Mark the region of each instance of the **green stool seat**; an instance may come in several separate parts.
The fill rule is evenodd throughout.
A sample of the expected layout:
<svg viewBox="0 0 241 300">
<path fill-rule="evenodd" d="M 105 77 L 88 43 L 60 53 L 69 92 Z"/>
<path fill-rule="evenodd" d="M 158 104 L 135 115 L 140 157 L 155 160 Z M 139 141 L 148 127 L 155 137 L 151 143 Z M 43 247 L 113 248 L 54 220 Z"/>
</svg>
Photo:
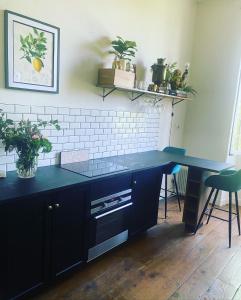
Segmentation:
<svg viewBox="0 0 241 300">
<path fill-rule="evenodd" d="M 213 217 L 229 222 L 229 247 L 231 247 L 231 242 L 232 220 L 232 214 L 235 214 L 237 216 L 237 220 L 239 235 L 241 234 L 240 225 L 239 209 L 238 202 L 238 191 L 241 190 L 241 170 L 237 171 L 233 170 L 226 170 L 217 175 L 213 175 L 207 178 L 205 182 L 206 186 L 212 188 L 208 198 L 201 215 L 197 226 L 195 232 L 197 231 L 202 221 L 204 215 L 206 214 L 208 215 L 207 224 L 211 218 L 209 217 Z M 218 194 L 220 190 L 225 191 L 229 193 L 229 210 L 227 211 L 229 214 L 229 219 L 225 220 L 212 215 L 213 209 L 218 209 L 215 205 L 217 198 Z M 235 195 L 236 213 L 232 213 L 232 196 L 233 192 Z M 216 189 L 216 192 L 212 202 L 211 207 L 209 214 L 206 213 L 207 208 L 210 203 L 213 194 Z"/>
<path fill-rule="evenodd" d="M 222 172 L 218 175 L 214 175 L 207 178 L 205 182 L 205 185 L 209 187 L 213 187 L 220 190 L 230 192 L 238 192 L 241 188 L 241 170 L 239 171 L 232 170 L 228 170 L 224 172 Z"/>
</svg>

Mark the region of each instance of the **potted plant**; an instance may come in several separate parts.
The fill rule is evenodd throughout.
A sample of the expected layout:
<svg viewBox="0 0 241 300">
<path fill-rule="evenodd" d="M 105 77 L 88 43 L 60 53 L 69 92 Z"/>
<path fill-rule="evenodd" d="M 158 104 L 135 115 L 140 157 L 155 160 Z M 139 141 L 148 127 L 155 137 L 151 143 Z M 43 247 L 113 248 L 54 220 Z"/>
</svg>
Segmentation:
<svg viewBox="0 0 241 300">
<path fill-rule="evenodd" d="M 111 43 L 113 50 L 110 50 L 109 53 L 115 55 L 115 59 L 113 65 L 114 68 L 118 68 L 124 70 L 126 70 L 126 61 L 129 61 L 129 63 L 134 56 L 135 58 L 135 54 L 137 50 L 137 46 L 135 41 L 124 40 L 122 37 L 118 36 L 117 35 L 117 39 L 112 41 Z"/>
<path fill-rule="evenodd" d="M 170 89 L 171 87 L 170 93 L 182 96 L 185 96 L 189 94 L 196 95 L 197 91 L 191 86 L 187 84 L 187 78 L 189 71 L 189 66 L 188 62 L 185 66 L 185 72 L 184 70 L 183 74 L 181 70 L 176 68 L 176 63 L 167 66 L 167 74 L 166 78 L 167 84 L 170 85 Z"/>
<path fill-rule="evenodd" d="M 39 120 L 35 123 L 28 120 L 27 121 L 23 120 L 17 123 L 10 119 L 6 118 L 5 113 L 0 110 L 0 139 L 3 143 L 5 147 L 5 152 L 11 152 L 15 149 L 18 156 L 18 159 L 16 163 L 16 166 L 18 177 L 23 178 L 30 178 L 34 177 L 37 170 L 37 167 L 39 152 L 47 153 L 52 150 L 52 145 L 50 141 L 45 137 L 41 133 L 41 129 L 47 127 L 45 126 L 50 125 L 54 127 L 59 131 L 60 127 L 57 120 L 53 120 L 49 122 Z"/>
</svg>

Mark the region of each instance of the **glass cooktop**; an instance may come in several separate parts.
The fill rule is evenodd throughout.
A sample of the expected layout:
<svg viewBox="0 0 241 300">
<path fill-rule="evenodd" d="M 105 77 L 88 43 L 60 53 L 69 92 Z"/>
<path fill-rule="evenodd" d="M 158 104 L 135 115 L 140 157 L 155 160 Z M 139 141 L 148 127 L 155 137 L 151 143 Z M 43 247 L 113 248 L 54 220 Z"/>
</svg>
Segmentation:
<svg viewBox="0 0 241 300">
<path fill-rule="evenodd" d="M 68 170 L 73 172 L 90 178 L 107 174 L 112 173 L 123 171 L 128 169 L 128 168 L 119 164 L 117 164 L 111 161 L 107 161 L 104 159 L 93 159 L 95 160 L 91 160 L 66 164 L 61 165 L 61 168 Z"/>
</svg>

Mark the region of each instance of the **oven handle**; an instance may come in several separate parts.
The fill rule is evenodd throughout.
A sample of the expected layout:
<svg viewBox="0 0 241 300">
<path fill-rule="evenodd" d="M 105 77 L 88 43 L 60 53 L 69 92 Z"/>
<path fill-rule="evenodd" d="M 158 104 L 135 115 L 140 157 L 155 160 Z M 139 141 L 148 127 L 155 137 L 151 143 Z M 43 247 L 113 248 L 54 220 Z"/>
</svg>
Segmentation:
<svg viewBox="0 0 241 300">
<path fill-rule="evenodd" d="M 96 220 L 101 218 L 105 216 L 115 212 L 123 209 L 132 205 L 133 205 L 133 202 L 131 202 L 129 203 L 124 205 L 120 207 L 116 208 L 112 210 L 96 216 L 95 217 Z"/>
</svg>

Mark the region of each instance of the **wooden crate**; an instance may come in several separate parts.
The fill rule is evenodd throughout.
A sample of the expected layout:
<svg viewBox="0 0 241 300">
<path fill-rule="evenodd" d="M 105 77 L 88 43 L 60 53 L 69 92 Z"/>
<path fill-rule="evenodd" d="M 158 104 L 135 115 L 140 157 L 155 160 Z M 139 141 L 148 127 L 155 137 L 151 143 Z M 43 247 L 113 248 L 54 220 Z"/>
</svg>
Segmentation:
<svg viewBox="0 0 241 300">
<path fill-rule="evenodd" d="M 117 69 L 99 69 L 98 80 L 98 85 L 107 86 L 116 86 L 126 88 L 133 88 L 134 86 L 135 75 L 134 73 L 121 70 Z"/>
</svg>

